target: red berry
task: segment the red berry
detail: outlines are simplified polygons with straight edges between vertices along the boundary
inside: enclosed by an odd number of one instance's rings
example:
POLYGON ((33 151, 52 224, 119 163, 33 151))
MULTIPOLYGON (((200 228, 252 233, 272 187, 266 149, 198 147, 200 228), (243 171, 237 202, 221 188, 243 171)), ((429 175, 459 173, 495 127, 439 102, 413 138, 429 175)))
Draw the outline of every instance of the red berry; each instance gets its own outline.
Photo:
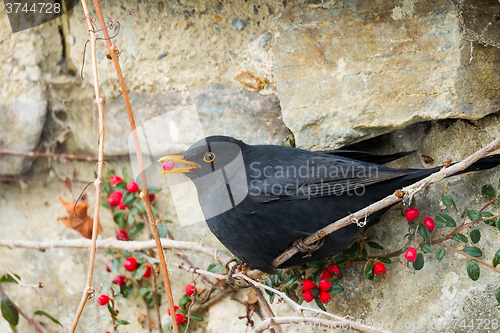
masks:
POLYGON ((121 287, 124 285, 125 285, 125 280, 126 280, 125 276, 121 275, 119 275, 115 277, 112 281, 112 283, 113 283, 121 287))
POLYGON ((162 162, 162 167, 164 171, 168 171, 174 168, 175 164, 175 162, 170 160, 167 160, 162 162))
POLYGON ((144 278, 149 278, 151 276, 151 272, 152 272, 151 266, 147 265, 149 266, 146 266, 146 270, 143 275, 144 278))
POLYGON ((109 297, 106 295, 100 295, 97 300, 98 305, 104 306, 104 305, 108 304, 109 301, 109 297))
POLYGON ((184 315, 180 313, 176 313, 178 314, 175 314, 177 325, 181 325, 184 321, 184 315))
POLYGON ((112 260, 110 258, 107 262, 106 267, 107 272, 111 272, 111 264, 112 260))
POLYGON ((122 178, 115 175, 112 175, 110 178, 110 182, 112 186, 114 186, 118 183, 124 180, 122 178))
POLYGON ((332 282, 330 280, 324 279, 322 280, 321 280, 319 284, 319 288, 322 292, 326 292, 327 291, 331 288, 332 284, 332 282))
POLYGON ((137 183, 133 181, 129 181, 126 186, 127 191, 131 192, 133 193, 138 191, 139 189, 139 187, 137 183))
POLYGON ((386 269, 384 264, 381 262, 376 262, 374 266, 374 274, 378 276, 384 275, 386 273, 386 269))
MULTIPOLYGON (((174 310, 175 312, 180 308, 178 306, 174 305, 174 310)), ((168 311, 168 315, 171 316, 171 313, 169 308, 168 311)))
POLYGON ((320 279, 329 279, 333 276, 331 275, 337 276, 340 274, 340 270, 337 265, 332 264, 325 268, 324 270, 320 276, 320 279))
POLYGON ((115 195, 110 195, 109 197, 108 195, 107 202, 108 202, 110 206, 115 207, 119 205, 120 203, 120 198, 119 198, 115 195))
POLYGON ((118 206, 119 209, 122 210, 123 210, 128 207, 127 205, 122 202, 120 202, 118 206))
POLYGON ((411 262, 415 262, 417 256, 417 252, 415 248, 413 246, 406 251, 404 258, 411 262))
POLYGON ((189 284, 187 286, 186 284, 184 291, 185 289, 185 293, 189 296, 190 296, 196 293, 196 289, 193 285, 189 284))
POLYGON ((307 303, 308 301, 308 303, 312 301, 313 299, 314 301, 314 298, 311 293, 310 291, 305 291, 302 296, 307 303))
POLYGON ((308 279, 304 279, 303 281, 302 279, 302 290, 306 291, 310 291, 311 289, 315 287, 315 286, 314 282, 308 279))
POLYGON ((149 194, 149 198, 150 202, 153 202, 155 199, 155 194, 149 194))
POLYGON ((431 232, 433 231, 435 227, 435 223, 433 219, 429 217, 426 217, 424 220, 423 224, 427 227, 428 231, 431 232))
POLYGON ((121 241, 127 241, 129 239, 127 231, 122 229, 123 230, 119 230, 116 234, 116 238, 121 241))
POLYGON ((135 270, 137 267, 137 261, 134 257, 130 257, 126 259, 123 265, 123 267, 127 270, 131 272, 135 271, 135 270))
POLYGON ((408 222, 410 222, 416 219, 419 215, 419 210, 415 208, 409 208, 405 210, 404 213, 408 222))
POLYGON ((320 294, 320 301, 324 304, 326 304, 330 302, 331 301, 331 297, 330 294, 324 291, 323 290, 320 294))

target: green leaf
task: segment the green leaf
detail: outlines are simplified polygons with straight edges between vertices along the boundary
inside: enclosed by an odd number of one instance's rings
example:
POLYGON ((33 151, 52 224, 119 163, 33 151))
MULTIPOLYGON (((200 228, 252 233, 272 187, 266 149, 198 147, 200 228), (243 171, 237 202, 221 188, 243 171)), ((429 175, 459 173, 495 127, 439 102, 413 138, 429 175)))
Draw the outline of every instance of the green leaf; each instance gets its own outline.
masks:
POLYGON ((159 192, 161 190, 158 188, 148 188, 148 193, 151 194, 155 194, 159 192))
POLYGON ((132 228, 130 229, 130 233, 136 233, 140 231, 144 228, 145 224, 141 222, 140 223, 136 223, 134 228, 132 228))
POLYGON ((118 259, 114 258, 111 261, 110 268, 112 272, 118 272, 120 265, 120 263, 118 259))
POLYGON ((470 278, 474 281, 478 280, 478 279, 480 275, 480 269, 476 261, 471 259, 467 265, 467 272, 470 278))
POLYGON ((384 248, 382 246, 375 242, 371 241, 367 242, 367 245, 372 248, 374 249, 383 250, 384 248))
MULTIPOLYGON (((117 294, 120 293, 121 289, 121 287, 117 284, 112 284, 111 287, 115 293, 117 294)), ((115 294, 115 299, 116 297, 116 296, 115 294)))
POLYGON ((465 235, 458 233, 455 234, 454 235, 453 233, 452 238, 455 240, 459 242, 467 243, 468 241, 467 237, 465 235))
POLYGON ((191 302, 191 298, 187 295, 183 295, 179 301, 179 306, 183 306, 191 302))
POLYGON ((449 196, 443 192, 441 198, 441 200, 445 206, 452 206, 457 210, 456 206, 453 199, 449 196))
POLYGON ((366 264, 364 268, 363 273, 366 278, 370 279, 370 280, 374 278, 374 262, 372 261, 367 264, 366 264))
POLYGON ((105 193, 107 193, 111 191, 111 186, 109 182, 106 181, 102 183, 102 191, 105 193))
POLYGON ((467 215, 472 221, 476 221, 480 219, 481 217, 481 213, 477 210, 469 210, 467 211, 467 215))
POLYGON ((125 217, 125 212, 124 210, 120 210, 114 214, 113 219, 118 225, 123 225, 125 217))
POLYGON ((2 314, 2 316, 6 319, 9 324, 16 327, 19 321, 19 314, 17 310, 12 302, 7 296, 3 296, 1 299, 0 303, 0 307, 2 314))
POLYGON ((472 229, 471 227, 470 233, 469 233, 471 241, 475 244, 478 243, 481 237, 480 231, 475 227, 473 227, 472 229))
POLYGON ((158 231, 160 238, 166 238, 167 236, 167 227, 165 223, 161 223, 157 225, 158 231))
POLYGON ((129 214, 127 219, 127 223, 130 225, 133 225, 135 221, 135 219, 133 215, 129 214))
POLYGON ((420 246, 421 250, 425 253, 429 253, 433 251, 432 250, 430 246, 428 244, 424 243, 422 244, 420 244, 420 246))
POLYGON ((126 298, 132 294, 134 286, 132 283, 124 285, 121 289, 121 291, 124 297, 126 298))
POLYGON ((496 219, 495 221, 495 225, 499 231, 500 229, 500 217, 496 219))
POLYGON ((418 253, 415 262, 413 262, 413 266, 415 270, 419 270, 423 268, 424 264, 424 258, 422 253, 418 253))
POLYGON ((122 174, 124 179, 128 178, 128 171, 126 167, 123 167, 122 170, 122 174))
POLYGON ((445 253, 445 248, 446 247, 442 246, 437 250, 436 255, 436 259, 442 259, 444 257, 445 253))
POLYGON ((333 284, 331 288, 328 292, 332 294, 342 293, 344 290, 344 289, 341 285, 335 284, 333 284))
POLYGON ((391 264, 393 262, 387 257, 379 257, 378 260, 383 263, 387 264, 391 264))
POLYGON ((129 205, 131 205, 135 200, 135 194, 130 192, 126 192, 124 195, 122 200, 124 204, 129 205))
POLYGON ((478 248, 474 246, 469 246, 471 247, 466 247, 462 250, 464 253, 474 257, 481 257, 482 255, 482 251, 478 248))
POLYGON ((220 273, 224 271, 225 269, 224 265, 218 262, 216 263, 212 263, 208 266, 207 271, 214 273, 220 273))
MULTIPOLYGON (((19 283, 9 274, 4 274, 0 279, 0 283, 19 283)), ((16 274, 12 274, 20 281, 21 280, 20 276, 16 274)))
POLYGON ((323 304, 320 300, 318 296, 317 298, 316 296, 315 301, 318 307, 322 310, 326 312, 326 309, 323 304))
POLYGON ((283 285, 288 286, 294 283, 299 277, 298 275, 291 275, 287 277, 286 278, 283 285))
POLYGON ((109 311, 112 316, 117 316, 117 314, 113 308, 111 306, 109 302, 107 305, 108 312, 109 311))
POLYGON ((427 228, 423 224, 419 224, 418 227, 418 231, 420 236, 425 240, 429 238, 429 233, 427 228))
POLYGON ((138 208, 134 206, 133 206, 129 208, 129 215, 133 215, 134 216, 138 214, 139 212, 138 208))
POLYGON ((347 256, 341 255, 336 257, 333 260, 334 264, 339 265, 346 263, 349 259, 347 256))
POLYGON ((325 267, 327 263, 328 263, 326 259, 321 259, 319 260, 307 263, 307 266, 318 269, 321 269, 325 267))
POLYGON ((445 226, 452 227, 456 227, 456 223, 454 219, 449 215, 444 213, 440 213, 435 217, 435 221, 436 227, 441 228, 445 226))
POLYGON ((278 272, 279 281, 283 282, 282 281, 284 280, 285 276, 285 269, 280 269, 278 272))
POLYGON ((191 313, 190 316, 191 319, 198 321, 204 321, 203 317, 200 316, 200 315, 193 313, 191 313))
MULTIPOLYGON (((44 311, 40 310, 38 310, 34 312, 34 315, 37 315, 44 316, 48 318, 53 322, 63 327, 63 325, 56 319, 44 311)), ((108 305, 109 307, 109 302, 108 305)))
POLYGON ((492 260, 492 265, 495 267, 497 267, 498 263, 499 263, 499 259, 496 257, 495 256, 492 260))
POLYGON ((129 322, 125 320, 115 319, 115 325, 128 325, 129 323, 129 322))
POLYGON ((493 198, 496 196, 496 192, 494 188, 490 185, 484 185, 481 190, 481 195, 485 196, 489 198, 493 198))
POLYGON ((500 287, 496 290, 495 295, 496 298, 498 303, 500 303, 500 287))

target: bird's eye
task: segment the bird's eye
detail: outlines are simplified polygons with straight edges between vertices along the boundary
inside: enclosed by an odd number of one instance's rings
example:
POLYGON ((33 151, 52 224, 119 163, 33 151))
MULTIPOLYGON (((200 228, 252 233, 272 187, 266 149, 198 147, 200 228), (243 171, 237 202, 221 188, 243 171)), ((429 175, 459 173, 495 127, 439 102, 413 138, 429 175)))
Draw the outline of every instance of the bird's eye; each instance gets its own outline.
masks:
POLYGON ((211 152, 207 152, 209 153, 206 153, 203 159, 204 161, 208 163, 212 162, 215 158, 215 154, 211 152))

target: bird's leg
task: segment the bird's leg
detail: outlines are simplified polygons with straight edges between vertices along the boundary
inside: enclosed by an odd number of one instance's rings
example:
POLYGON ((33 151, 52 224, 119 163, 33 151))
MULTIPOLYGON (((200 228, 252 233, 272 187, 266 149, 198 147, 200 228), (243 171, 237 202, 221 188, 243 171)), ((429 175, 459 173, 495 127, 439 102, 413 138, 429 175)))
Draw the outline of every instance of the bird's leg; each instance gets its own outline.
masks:
POLYGON ((299 252, 303 253, 307 253, 306 257, 310 256, 313 252, 317 250, 322 246, 324 242, 324 238, 320 240, 321 241, 314 243, 316 244, 306 245, 304 244, 302 239, 295 240, 292 244, 292 246, 296 247, 299 252))
MULTIPOLYGON (((232 276, 238 269, 243 272, 243 268, 247 265, 246 264, 242 262, 238 262, 230 268, 228 274, 226 282, 233 290, 241 289, 242 288, 247 288, 251 286, 249 285, 244 287, 233 285, 232 282, 233 279, 232 276)), ((226 266, 226 269, 229 265, 229 263, 236 260, 233 259, 233 260, 229 262, 226 266)))

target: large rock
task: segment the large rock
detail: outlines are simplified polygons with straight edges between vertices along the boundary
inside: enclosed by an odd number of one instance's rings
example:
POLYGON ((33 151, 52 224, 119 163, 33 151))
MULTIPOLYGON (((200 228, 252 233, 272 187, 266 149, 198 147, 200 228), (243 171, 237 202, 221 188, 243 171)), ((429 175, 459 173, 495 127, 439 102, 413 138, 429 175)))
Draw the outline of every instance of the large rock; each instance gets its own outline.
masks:
MULTIPOLYGON (((151 120, 155 121, 169 111, 192 105, 196 108, 204 135, 227 135, 235 137, 252 144, 283 144, 289 132, 282 122, 279 103, 276 95, 263 96, 257 93, 229 86, 214 85, 201 89, 194 90, 186 95, 174 92, 153 93, 139 92, 129 93, 137 127, 151 120)), ((128 118, 122 97, 106 102, 105 133, 105 155, 129 155, 129 145, 128 138, 131 133, 128 118)), ((95 153, 97 146, 96 122, 91 108, 95 105, 93 101, 77 102, 68 115, 67 123, 72 130, 73 138, 68 144, 69 149, 75 151, 83 151, 87 153, 95 153)), ((165 146, 171 133, 172 129, 159 124, 153 144, 153 154, 169 148, 165 146)), ((192 131, 193 127, 181 125, 174 130, 187 132, 192 131)), ((187 143, 179 149, 186 149, 192 141, 187 143)))
MULTIPOLYGON (((0 12, 0 150, 4 149, 25 152, 33 151, 38 145, 44 124, 47 110, 47 101, 46 94, 47 86, 43 75, 48 72, 56 74, 60 72, 59 63, 62 57, 62 43, 56 22, 51 22, 22 32, 12 33, 8 18, 3 8, 0 12)), ((0 175, 16 175, 29 169, 32 158, 18 156, 0 155, 0 175)))
MULTIPOLYGON (((415 122, 426 120, 450 118, 478 119, 499 109, 500 72, 494 66, 500 59, 500 49, 473 44, 463 38, 459 14, 453 5, 447 0, 415 2, 411 0, 374 2, 358 1, 345 5, 341 2, 336 2, 329 8, 307 5, 289 8, 279 15, 276 24, 277 33, 273 49, 274 76, 285 124, 295 133, 297 146, 315 149, 328 147, 333 148, 382 134, 415 122)), ((498 10, 499 2, 489 3, 489 12, 498 10)))
MULTIPOLYGON (((47 103, 43 94, 38 91, 38 93, 30 96, 24 95, 13 100, 2 107, 0 105, 0 148, 22 152, 31 152, 38 144, 45 120, 47 108, 47 103)), ((27 169, 31 164, 32 158, 20 156, 8 155, 0 155, 0 174, 7 175, 11 175, 18 174, 27 169)))

